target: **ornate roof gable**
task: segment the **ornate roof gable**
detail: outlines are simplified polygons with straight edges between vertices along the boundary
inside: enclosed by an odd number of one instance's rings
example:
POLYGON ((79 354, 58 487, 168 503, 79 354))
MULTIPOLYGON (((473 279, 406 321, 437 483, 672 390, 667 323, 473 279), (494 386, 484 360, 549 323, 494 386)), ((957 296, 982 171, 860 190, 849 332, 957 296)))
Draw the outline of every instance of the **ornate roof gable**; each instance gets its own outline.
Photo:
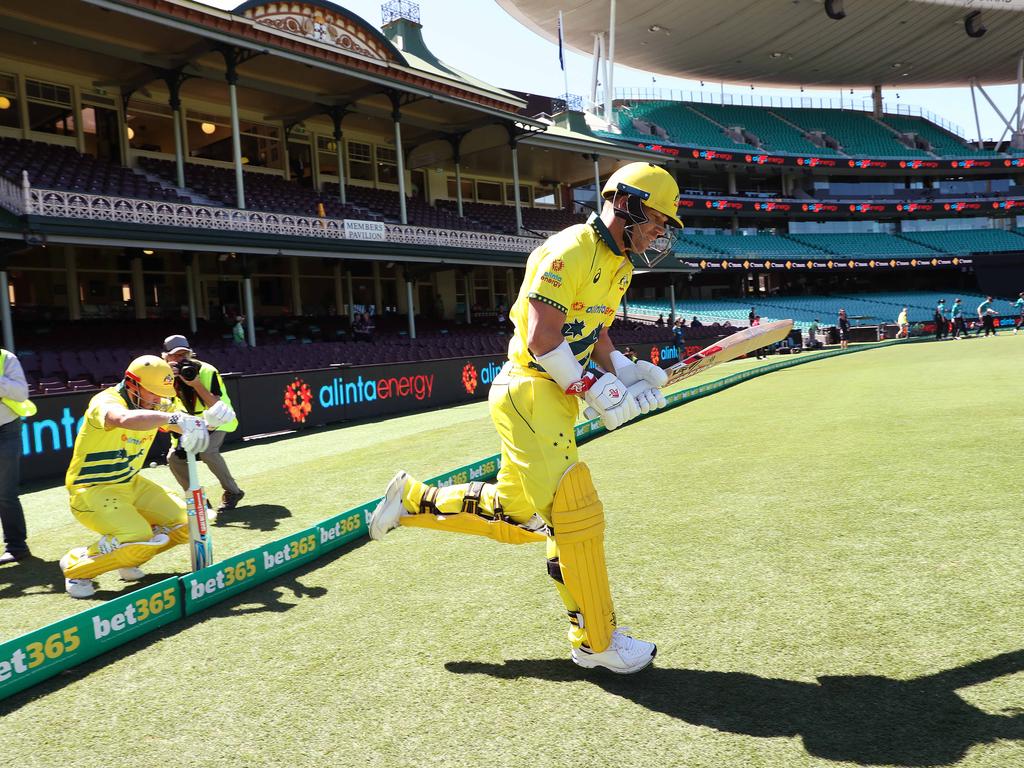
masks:
POLYGON ((263 0, 251 0, 234 9, 233 13, 278 30, 338 48, 344 51, 385 62, 406 63, 403 56, 386 37, 360 17, 343 8, 327 2, 267 2, 263 0))

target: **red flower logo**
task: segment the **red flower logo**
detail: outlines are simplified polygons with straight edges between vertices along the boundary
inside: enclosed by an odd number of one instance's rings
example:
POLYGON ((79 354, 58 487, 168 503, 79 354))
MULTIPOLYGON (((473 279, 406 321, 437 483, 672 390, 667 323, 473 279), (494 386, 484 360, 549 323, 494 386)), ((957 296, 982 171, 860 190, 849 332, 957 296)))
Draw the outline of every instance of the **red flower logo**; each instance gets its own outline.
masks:
POLYGON ((299 377, 285 387, 283 407, 287 412, 292 421, 296 423, 304 423, 312 409, 312 394, 308 385, 299 377))
POLYGON ((651 362, 656 365, 658 365, 660 361, 660 349, 656 346, 652 346, 650 354, 651 362))
POLYGON ((462 370, 462 384, 468 394, 472 395, 475 391, 478 385, 478 377, 476 367, 471 363, 467 363, 462 370))

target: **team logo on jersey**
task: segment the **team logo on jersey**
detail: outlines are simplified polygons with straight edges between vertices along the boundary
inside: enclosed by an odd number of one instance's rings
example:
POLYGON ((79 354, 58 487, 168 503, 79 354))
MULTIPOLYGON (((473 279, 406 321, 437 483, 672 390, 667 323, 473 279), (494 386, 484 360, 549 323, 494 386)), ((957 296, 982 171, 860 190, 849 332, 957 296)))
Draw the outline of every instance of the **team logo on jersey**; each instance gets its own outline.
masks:
POLYGON ((601 277, 602 272, 600 268, 599 268, 593 278, 593 284, 597 284, 601 277))
POLYGON ((564 261, 560 259, 555 259, 552 263, 551 267, 554 272, 560 272, 564 267, 564 261))
POLYGON ((583 302, 576 301, 572 303, 571 308, 575 311, 582 311, 585 306, 583 302))
POLYGON ((628 279, 626 276, 622 276, 619 281, 618 285, 620 291, 625 291, 628 284, 628 279))

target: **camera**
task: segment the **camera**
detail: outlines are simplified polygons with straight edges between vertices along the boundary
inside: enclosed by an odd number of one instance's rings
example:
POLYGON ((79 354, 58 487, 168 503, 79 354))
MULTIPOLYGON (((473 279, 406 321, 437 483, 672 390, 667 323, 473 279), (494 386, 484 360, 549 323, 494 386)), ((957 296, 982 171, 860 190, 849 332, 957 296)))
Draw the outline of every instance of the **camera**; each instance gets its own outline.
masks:
POLYGON ((199 362, 191 359, 186 359, 177 364, 177 373, 184 381, 192 381, 196 379, 199 374, 201 366, 199 362))

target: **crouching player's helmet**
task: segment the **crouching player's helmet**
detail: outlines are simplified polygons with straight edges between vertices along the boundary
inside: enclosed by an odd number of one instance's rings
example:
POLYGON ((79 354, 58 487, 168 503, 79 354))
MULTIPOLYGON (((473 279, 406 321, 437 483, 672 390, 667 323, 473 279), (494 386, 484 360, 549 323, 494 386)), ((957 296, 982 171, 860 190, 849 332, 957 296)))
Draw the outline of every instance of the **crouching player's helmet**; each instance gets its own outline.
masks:
POLYGON ((129 403, 136 408, 165 411, 170 409, 176 393, 174 387, 174 374, 169 364, 156 355, 144 355, 133 360, 125 371, 124 386, 129 403))
MULTIPOLYGON (((658 211, 666 217, 666 225, 680 229, 684 227, 678 216, 679 187, 676 181, 666 170, 651 163, 635 162, 626 165, 614 172, 607 180, 602 190, 602 197, 614 204, 616 216, 626 220, 624 235, 627 247, 632 252, 632 227, 650 221, 644 207, 658 211), (626 206, 620 207, 615 204, 624 196, 626 206)), ((654 246, 643 253, 637 253, 649 267, 653 267, 667 256, 671 249, 672 236, 667 234, 655 241, 654 246)))

